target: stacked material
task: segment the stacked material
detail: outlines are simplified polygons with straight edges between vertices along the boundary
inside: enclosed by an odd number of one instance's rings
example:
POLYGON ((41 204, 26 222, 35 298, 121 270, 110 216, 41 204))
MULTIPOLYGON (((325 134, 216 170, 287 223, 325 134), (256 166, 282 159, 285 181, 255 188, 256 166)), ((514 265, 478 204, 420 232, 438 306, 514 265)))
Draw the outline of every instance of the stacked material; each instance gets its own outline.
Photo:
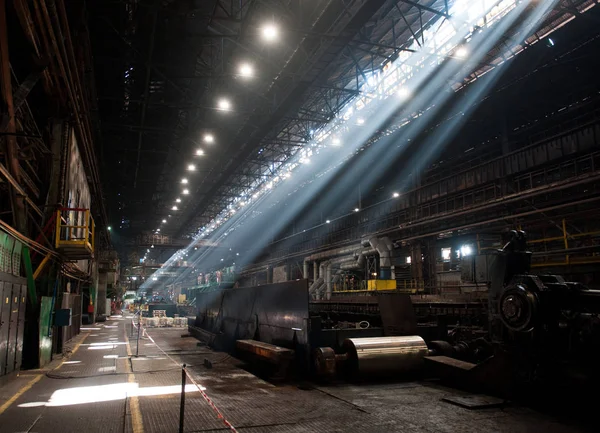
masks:
POLYGON ((141 323, 143 327, 151 328, 158 327, 188 327, 188 321, 187 317, 177 317, 173 318, 169 317, 141 317, 141 323))
POLYGON ((153 318, 146 318, 146 326, 149 327, 155 327, 159 326, 159 319, 157 318, 151 317, 153 318))

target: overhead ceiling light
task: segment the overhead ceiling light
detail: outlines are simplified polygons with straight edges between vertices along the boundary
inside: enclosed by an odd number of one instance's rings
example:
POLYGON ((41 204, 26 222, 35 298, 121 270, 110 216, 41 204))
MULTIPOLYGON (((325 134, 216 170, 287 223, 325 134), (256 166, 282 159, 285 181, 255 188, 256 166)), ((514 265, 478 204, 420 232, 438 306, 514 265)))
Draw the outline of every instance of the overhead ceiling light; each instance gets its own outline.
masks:
POLYGON ((154 280, 152 281, 156 281, 159 279, 156 277, 151 278, 154 280))
POLYGON ((107 228, 108 231, 111 231, 112 229, 111 225, 110 227, 109 225, 107 228))
POLYGON ((354 211, 355 212, 359 212, 360 209, 359 208, 355 208, 354 211))
POLYGON ((173 206, 172 209, 172 210, 176 210, 174 211, 178 210, 177 206, 173 206))
POLYGON ((196 167, 194 164, 190 164, 187 166, 187 170, 190 171, 195 171, 196 167))
POLYGON ((326 220, 326 222, 328 225, 331 221, 330 220, 326 220))
POLYGON ((179 199, 178 197, 175 201, 178 203, 182 202, 181 201, 180 197, 179 199))
POLYGON ((189 190, 188 189, 184 189, 182 193, 185 195, 189 194, 189 190))
POLYGON ((358 118, 356 122, 357 125, 363 125, 365 123, 365 119, 361 118, 358 118))
POLYGON ((406 87, 402 87, 398 90, 397 94, 401 99, 405 99, 409 97, 410 96, 410 92, 406 87))
POLYGON ((220 110, 224 110, 226 111, 231 109, 231 104, 229 100, 224 98, 220 98, 218 102, 218 107, 220 110))
POLYGON ((198 156, 200 156, 204 155, 204 151, 202 149, 198 149, 196 152, 197 157, 198 156))
POLYGON ((182 184, 187 184, 188 182, 189 181, 185 178, 184 177, 181 181, 182 184))
POLYGON ((393 195, 394 199, 395 198, 399 197, 400 194, 398 192, 394 192, 393 195))
POLYGON ((164 219, 163 218, 162 223, 166 223, 167 221, 168 220, 164 219))
POLYGON ((239 73, 242 77, 246 78, 250 78, 254 75, 254 71, 253 66, 247 63, 244 63, 240 65, 239 69, 239 73))
POLYGON ((341 141, 338 137, 332 139, 332 144, 335 146, 337 146, 341 145, 341 141))
POLYGON ((205 134, 203 138, 204 142, 207 143, 213 143, 214 141, 214 136, 211 134, 205 134))
POLYGON ((156 232, 160 232, 160 228, 156 230, 156 232))
POLYGON ((264 40, 271 42, 277 39, 279 32, 278 28, 274 24, 270 23, 272 24, 266 24, 262 29, 262 36, 264 40))
POLYGON ((454 53, 455 57, 461 58, 465 58, 468 54, 468 50, 464 46, 460 46, 454 53))

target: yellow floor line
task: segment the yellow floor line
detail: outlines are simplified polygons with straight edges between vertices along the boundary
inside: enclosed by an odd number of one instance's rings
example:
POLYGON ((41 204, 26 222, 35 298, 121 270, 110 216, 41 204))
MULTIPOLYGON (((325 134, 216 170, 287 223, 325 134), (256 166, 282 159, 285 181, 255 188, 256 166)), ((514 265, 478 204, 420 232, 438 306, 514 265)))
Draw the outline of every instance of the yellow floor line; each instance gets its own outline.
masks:
MULTIPOLYGON (((142 416, 139 404, 138 396, 133 396, 129 398, 130 402, 131 414, 131 418, 133 433, 144 433, 143 425, 142 416)), ((126 348, 129 359, 131 359, 132 353, 130 346, 128 335, 125 326, 124 333, 126 344, 126 348)), ((128 375, 128 383, 135 383, 135 377, 131 369, 131 365, 128 361, 127 365, 128 375)))
MULTIPOLYGON (((14 395, 1 406, 0 407, 0 415, 4 412, 20 397, 26 392, 45 375, 40 374, 35 376, 14 395)), ((74 347, 71 353, 71 356, 76 353, 76 352, 87 337, 86 334, 74 347)), ((63 360, 52 370, 56 370, 62 366, 67 358, 63 358, 63 360)))
POLYGON ((39 374, 33 378, 26 384, 15 394, 0 407, 0 416, 4 412, 20 397, 26 392, 31 389, 33 385, 39 381, 44 375, 39 374))

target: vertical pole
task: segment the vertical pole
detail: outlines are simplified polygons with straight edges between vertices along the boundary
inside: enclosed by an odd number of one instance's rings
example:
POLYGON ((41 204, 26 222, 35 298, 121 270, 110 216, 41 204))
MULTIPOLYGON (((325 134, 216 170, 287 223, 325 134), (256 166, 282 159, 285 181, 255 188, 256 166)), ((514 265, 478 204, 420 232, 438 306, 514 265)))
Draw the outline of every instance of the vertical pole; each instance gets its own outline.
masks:
POLYGON ((180 400, 180 410, 179 429, 179 433, 183 433, 184 429, 184 422, 185 402, 185 398, 186 376, 186 364, 183 364, 181 377, 182 377, 181 399, 180 400))
MULTIPOLYGON (((18 148, 16 136, 16 128, 13 98, 12 81, 9 56, 7 26, 7 8, 5 0, 0 0, 0 92, 2 95, 3 102, 7 110, 5 114, 7 118, 6 130, 7 134, 4 138, 5 144, 5 148, 6 162, 10 173, 17 183, 21 184, 21 177, 20 166, 18 158, 18 148)), ((26 234, 26 215, 24 203, 24 198, 18 195, 14 187, 10 187, 10 194, 13 211, 14 224, 19 232, 26 234)), ((0 115, 0 126, 3 122, 3 116, 0 115)))
MULTIPOLYGON (((566 223, 566 219, 563 218, 562 221, 562 228, 563 234, 564 246, 565 250, 568 250, 569 249, 567 236, 566 223)), ((568 264, 570 263, 570 259, 569 254, 566 254, 566 264, 568 264)))
POLYGON ((141 320, 141 310, 140 308, 140 313, 138 317, 138 329, 137 336, 136 353, 136 357, 138 357, 139 353, 139 342, 140 338, 141 320))

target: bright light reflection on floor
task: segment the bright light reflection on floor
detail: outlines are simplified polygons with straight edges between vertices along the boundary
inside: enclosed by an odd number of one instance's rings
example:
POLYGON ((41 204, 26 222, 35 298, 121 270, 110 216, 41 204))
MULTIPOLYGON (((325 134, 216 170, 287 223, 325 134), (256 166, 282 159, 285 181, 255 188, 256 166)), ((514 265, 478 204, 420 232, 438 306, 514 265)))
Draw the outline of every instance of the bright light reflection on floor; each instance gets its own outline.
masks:
POLYGON ((120 356, 116 355, 106 355, 102 358, 109 359, 116 359, 120 356))
POLYGON ((113 345, 104 345, 102 346, 92 346, 88 347, 88 350, 108 350, 108 349, 112 350, 117 347, 113 345))
POLYGON ((103 328, 97 327, 82 327, 79 329, 83 331, 86 330, 100 330, 103 328))
POLYGON ((98 368, 98 371, 101 372, 114 372, 116 371, 116 367, 114 366, 108 366, 106 367, 102 367, 98 368))
POLYGON ((110 341, 106 342, 101 342, 91 343, 88 345, 92 346, 96 346, 113 345, 123 345, 127 344, 124 342, 120 342, 114 341, 116 342, 110 341))
MULTIPOLYGON (((117 384, 85 387, 69 388, 58 390, 54 392, 48 402, 32 402, 20 404, 18 407, 26 408, 31 407, 45 406, 52 407, 105 402, 110 401, 121 400, 135 396, 141 397, 146 396, 156 396, 174 394, 179 394, 181 391, 181 385, 149 387, 140 388, 138 383, 121 383, 117 384)), ((192 384, 188 384, 185 389, 186 393, 191 392, 197 392, 198 388, 192 384)), ((201 387, 202 391, 207 388, 201 387)))
POLYGON ((66 365, 71 364, 77 364, 82 362, 80 361, 66 361, 62 363, 66 365))

